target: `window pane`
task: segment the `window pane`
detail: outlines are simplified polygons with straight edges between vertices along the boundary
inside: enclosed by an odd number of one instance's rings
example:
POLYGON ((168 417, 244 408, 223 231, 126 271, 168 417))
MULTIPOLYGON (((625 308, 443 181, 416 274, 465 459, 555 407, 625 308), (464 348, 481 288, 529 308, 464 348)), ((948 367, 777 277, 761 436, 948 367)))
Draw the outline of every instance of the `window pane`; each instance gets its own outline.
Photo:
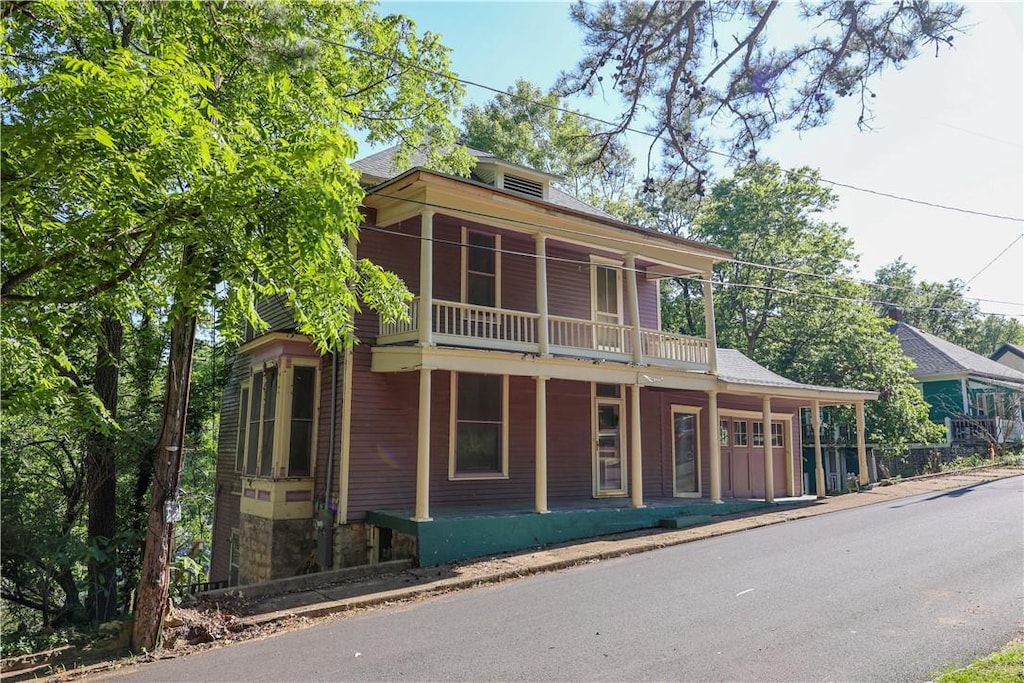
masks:
POLYGON ((752 422, 752 445, 764 447, 763 422, 752 422))
POLYGON ((739 446, 747 446, 747 426, 746 422, 734 422, 734 445, 739 446))
POLYGON ((248 443, 246 453, 245 473, 254 476, 257 471, 257 465, 259 446, 260 413, 262 404, 263 380, 263 372, 257 372, 253 374, 250 404, 250 413, 248 429, 248 443))
POLYGON ((729 435, 728 422, 725 420, 720 420, 720 445, 729 446, 729 435))
POLYGON ((773 447, 781 447, 784 445, 783 426, 781 423, 771 423, 771 442, 773 447))
POLYGON ((502 418, 502 388, 500 375, 491 375, 460 373, 457 378, 458 392, 458 409, 457 420, 492 421, 500 422, 502 418))
POLYGON ((316 373, 316 368, 298 366, 294 368, 292 400, 292 416, 290 428, 288 471, 288 476, 309 476, 311 467, 313 423, 316 373))
POLYGON ((496 280, 494 276, 474 273, 467 273, 467 303, 474 305, 483 306, 494 307, 496 302, 495 293, 495 286, 496 280))
POLYGON ((604 405, 599 405, 597 410, 598 426, 598 431, 613 430, 617 430, 619 425, 619 406, 606 404, 604 405))
POLYGON ((459 422, 457 432, 456 471, 460 473, 492 473, 501 471, 501 459, 500 446, 502 425, 498 423, 477 423, 459 422))
POLYGON ((292 419, 313 419, 316 367, 295 367, 293 376, 292 397, 292 419))
POLYGON ((250 405, 249 397, 250 393, 249 387, 243 387, 240 392, 238 426, 238 431, 236 445, 235 472, 241 472, 244 466, 244 460, 245 448, 247 444, 247 429, 249 421, 248 416, 250 405))
POLYGON ((273 449, 275 429, 277 382, 277 373, 276 368, 270 368, 265 371, 264 389, 263 432, 262 446, 260 451, 259 468, 260 476, 271 476, 273 471, 273 449))
POLYGON ((291 425, 288 470, 288 476, 309 476, 311 456, 313 424, 311 420, 293 420, 291 425))
POLYGON ((596 266, 596 307, 597 311, 605 313, 614 314, 618 314, 617 279, 617 271, 613 268, 602 266, 596 266))
POLYGON ((494 274, 496 262, 495 257, 495 236, 470 232, 467 239, 469 246, 467 252, 467 270, 482 273, 494 274))
POLYGON ((620 395, 620 385, 614 384, 597 384, 595 387, 595 394, 600 397, 605 397, 618 398, 620 395))

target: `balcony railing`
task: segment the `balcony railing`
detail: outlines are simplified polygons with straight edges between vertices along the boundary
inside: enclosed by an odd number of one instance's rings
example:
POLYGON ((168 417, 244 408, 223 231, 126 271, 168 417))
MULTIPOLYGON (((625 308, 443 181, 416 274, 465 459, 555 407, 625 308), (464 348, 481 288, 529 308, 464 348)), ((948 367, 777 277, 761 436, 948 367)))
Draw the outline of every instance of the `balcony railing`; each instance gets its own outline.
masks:
MULTIPOLYGON (((541 353, 540 316, 535 313, 485 307, 434 299, 430 317, 432 338, 435 344, 536 353, 541 353)), ((548 351, 551 355, 584 357, 628 362, 633 359, 633 334, 630 326, 558 316, 548 316, 548 351)), ((650 364, 704 369, 708 367, 708 343, 706 339, 673 334, 642 328, 640 336, 644 361, 650 364)), ((420 300, 410 301, 408 321, 381 322, 377 345, 387 345, 413 341, 419 338, 420 300)))

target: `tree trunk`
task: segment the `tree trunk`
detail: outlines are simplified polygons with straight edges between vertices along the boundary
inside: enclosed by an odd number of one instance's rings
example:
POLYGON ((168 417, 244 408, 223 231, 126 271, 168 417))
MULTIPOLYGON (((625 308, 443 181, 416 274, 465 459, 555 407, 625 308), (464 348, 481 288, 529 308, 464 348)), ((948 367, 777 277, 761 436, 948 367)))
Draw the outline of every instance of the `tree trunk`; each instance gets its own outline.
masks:
MULTIPOLYGON (((111 542, 117 532, 116 515, 116 445, 113 433, 94 430, 86 437, 86 488, 88 499, 88 540, 103 553, 102 557, 91 556, 88 569, 88 585, 87 608, 90 619, 97 622, 109 621, 115 616, 117 609, 117 589, 116 582, 117 550, 111 542)), ((112 418, 116 419, 119 387, 119 375, 124 326, 116 319, 106 318, 101 323, 102 337, 98 346, 94 389, 112 418)))
MULTIPOLYGON (((143 557, 132 638, 133 649, 152 651, 160 646, 162 626, 169 597, 169 570, 173 550, 174 524, 168 520, 165 504, 178 502, 179 483, 183 462, 184 438, 196 326, 196 317, 179 301, 172 314, 172 321, 167 383, 161 433, 154 458, 155 462, 143 557)), ((190 259, 187 250, 182 262, 185 267, 190 259)))

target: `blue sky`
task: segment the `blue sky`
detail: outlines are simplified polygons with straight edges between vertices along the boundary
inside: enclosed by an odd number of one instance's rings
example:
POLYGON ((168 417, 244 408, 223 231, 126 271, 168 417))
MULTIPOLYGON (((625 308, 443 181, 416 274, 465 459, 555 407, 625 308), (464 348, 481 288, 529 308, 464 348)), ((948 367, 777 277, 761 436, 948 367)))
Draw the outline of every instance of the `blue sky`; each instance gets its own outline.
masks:
MULTIPOLYGON (((761 148, 786 167, 808 165, 819 169, 824 179, 931 202, 1009 216, 1024 217, 1024 49, 1022 45, 1022 3, 1000 3, 968 3, 968 35, 958 37, 953 51, 924 53, 900 71, 889 71, 873 82, 875 109, 874 132, 858 132, 852 98, 845 100, 827 127, 799 135, 783 134, 761 148)), ((838 187, 839 205, 830 218, 848 227, 861 256, 860 275, 869 279, 878 267, 900 256, 917 268, 919 278, 928 280, 971 279, 967 296, 981 298, 982 311, 1024 316, 1024 239, 1017 242, 990 264, 1024 229, 1021 222, 997 220, 916 205, 838 187)), ((546 88, 580 56, 582 35, 569 20, 567 2, 382 2, 381 12, 406 14, 416 21, 420 30, 443 34, 444 43, 453 49, 453 67, 461 78, 504 89, 521 76, 546 88)), ((574 107, 597 117, 614 118, 619 104, 612 95, 572 101, 574 107)), ((466 102, 486 103, 494 93, 468 86, 466 102)), ((633 152, 640 160, 646 156, 645 138, 636 138, 633 152)))

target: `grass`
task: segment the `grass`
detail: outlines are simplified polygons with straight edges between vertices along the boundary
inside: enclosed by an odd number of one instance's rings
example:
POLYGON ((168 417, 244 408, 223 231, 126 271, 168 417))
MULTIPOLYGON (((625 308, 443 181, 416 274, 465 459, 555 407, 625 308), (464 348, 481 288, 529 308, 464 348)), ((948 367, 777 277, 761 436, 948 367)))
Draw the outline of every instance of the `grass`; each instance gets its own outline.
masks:
POLYGON ((1024 640, 1016 640, 993 654, 975 661, 966 667, 962 668, 950 668, 938 673, 934 679, 935 683, 1024 683, 1024 640))

